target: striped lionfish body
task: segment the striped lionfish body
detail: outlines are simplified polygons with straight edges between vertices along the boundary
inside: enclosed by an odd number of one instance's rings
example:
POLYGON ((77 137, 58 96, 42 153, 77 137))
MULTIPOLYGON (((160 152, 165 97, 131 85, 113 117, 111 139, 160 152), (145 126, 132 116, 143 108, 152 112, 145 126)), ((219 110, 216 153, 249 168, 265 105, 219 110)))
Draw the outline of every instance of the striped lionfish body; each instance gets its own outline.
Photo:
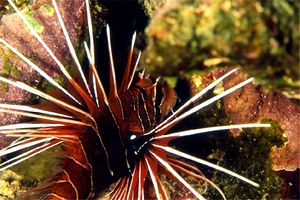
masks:
MULTIPOLYGON (((119 98, 112 98, 108 100, 109 106, 105 104, 95 110, 95 115, 92 115, 95 120, 98 131, 90 127, 79 127, 75 130, 68 128, 62 128, 59 132, 63 130, 68 131, 70 135, 77 137, 74 140, 64 141, 64 149, 63 170, 53 179, 53 183, 47 192, 51 196, 54 194, 67 199, 81 199, 91 197, 96 193, 106 188, 119 177, 125 176, 134 171, 134 164, 139 156, 134 154, 134 149, 139 148, 140 142, 144 142, 147 140, 142 140, 138 142, 130 142, 130 137, 140 137, 145 131, 149 131, 156 124, 155 101, 152 97, 156 92, 157 83, 153 84, 150 78, 141 75, 139 81, 124 93, 119 94, 119 98), (143 88, 139 87, 139 83, 144 84, 148 82, 143 88)), ((57 130, 56 127, 51 130, 57 130)))
POLYGON ((107 25, 107 34, 110 63, 109 72, 109 94, 105 91, 96 68, 92 25, 88 0, 85 1, 90 41, 89 47, 85 41, 84 45, 89 62, 89 77, 86 78, 74 49, 55 0, 51 0, 72 57, 80 75, 78 81, 69 73, 14 4, 11 0, 7 0, 12 7, 56 63, 68 82, 69 88, 65 89, 19 51, 4 40, 0 38, 0 42, 22 59, 26 63, 35 70, 57 89, 57 94, 48 94, 24 83, 0 77, 0 81, 25 90, 47 100, 48 104, 37 107, 21 105, 0 104, 0 112, 11 113, 35 118, 35 121, 4 126, 0 127, 1 134, 12 137, 18 137, 18 139, 6 148, 0 151, 0 156, 2 156, 25 149, 26 151, 2 163, 0 170, 6 169, 57 145, 62 145, 61 171, 46 184, 35 190, 35 194, 44 199, 84 199, 97 198, 100 192, 115 182, 115 187, 108 196, 112 199, 140 199, 149 198, 145 193, 145 185, 153 187, 156 199, 169 199, 168 193, 158 175, 164 173, 185 187, 198 199, 205 199, 180 174, 186 174, 206 182, 219 191, 220 195, 225 199, 225 195, 216 185, 206 178, 192 163, 199 163, 218 170, 240 179, 254 186, 258 186, 258 184, 231 171, 168 146, 169 142, 174 139, 212 131, 254 127, 269 127, 269 124, 245 124, 211 127, 171 133, 170 129, 181 121, 194 113, 251 82, 251 78, 197 105, 193 106, 198 99, 226 78, 234 73, 236 69, 230 71, 213 82, 185 103, 174 112, 170 112, 173 108, 176 101, 176 93, 162 81, 153 79, 143 72, 134 77, 140 56, 140 52, 133 63, 133 50, 136 34, 134 34, 121 85, 117 87, 110 38, 110 30, 107 25), (49 104, 54 109, 48 110, 49 104), (175 155, 180 159, 174 159, 175 155))

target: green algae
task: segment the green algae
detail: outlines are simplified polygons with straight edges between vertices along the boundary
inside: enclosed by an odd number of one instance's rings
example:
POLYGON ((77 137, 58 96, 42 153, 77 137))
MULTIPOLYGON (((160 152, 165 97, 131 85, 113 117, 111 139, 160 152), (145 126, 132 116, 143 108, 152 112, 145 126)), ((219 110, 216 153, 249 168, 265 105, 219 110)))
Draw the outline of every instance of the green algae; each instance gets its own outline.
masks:
MULTIPOLYGON (((36 32, 41 33, 44 31, 44 26, 39 23, 38 23, 33 14, 32 11, 28 10, 25 10, 23 13, 23 14, 27 20, 29 22, 36 32)), ((27 30, 31 30, 25 25, 23 26, 25 26, 27 30)))
POLYGON ((20 78, 22 74, 20 70, 19 70, 13 65, 9 62, 7 62, 9 61, 5 62, 2 70, 2 76, 7 77, 11 77, 13 76, 17 78, 20 78))
POLYGON ((51 5, 47 4, 43 4, 42 7, 42 9, 46 12, 44 13, 48 16, 53 16, 55 14, 55 10, 54 9, 51 5))
MULTIPOLYGON (((284 181, 279 177, 276 174, 272 169, 272 164, 270 158, 271 149, 275 146, 281 146, 286 142, 286 138, 283 135, 283 131, 276 121, 268 119, 263 119, 260 123, 269 123, 273 126, 270 128, 262 128, 244 129, 237 137, 231 136, 228 137, 223 148, 219 148, 218 150, 223 152, 223 156, 219 160, 218 164, 228 169, 233 169, 233 171, 237 172, 241 175, 246 177, 254 181, 260 185, 259 188, 254 187, 235 178, 220 172, 214 172, 212 180, 220 186, 228 199, 280 199, 280 193, 279 188, 284 181)), ((218 198, 218 195, 209 189, 208 193, 209 199, 213 199, 218 198)))
POLYGON ((148 48, 145 53, 145 58, 151 62, 151 69, 166 72, 167 69, 176 68, 171 71, 175 72, 178 67, 182 66, 191 68, 196 66, 210 58, 223 57, 237 57, 236 51, 244 51, 245 53, 239 52, 239 56, 255 49, 262 52, 267 49, 266 42, 267 35, 266 29, 263 25, 262 20, 259 14, 258 8, 252 8, 253 5, 245 3, 245 7, 241 8, 237 5, 228 1, 213 1, 210 6, 197 1, 186 1, 186 3, 181 4, 177 7, 173 8, 158 20, 151 23, 147 30, 150 39, 148 48), (254 45, 247 45, 254 42, 254 45), (164 66, 169 66, 165 70, 164 66))
MULTIPOLYGON (((0 48, 0 56, 3 61, 3 65, 0 72, 1 76, 8 78, 10 77, 19 78, 22 76, 22 72, 10 62, 10 58, 15 58, 16 56, 16 55, 12 53, 8 53, 8 54, 4 52, 4 49, 0 48)), ((7 92, 8 90, 9 85, 5 83, 1 82, 0 84, 2 92, 7 92)))
MULTIPOLYGON (((1 75, 4 77, 10 77, 14 76, 21 77, 22 74, 21 73, 16 67, 9 62, 4 62, 4 66, 3 66, 1 75)), ((7 92, 8 90, 9 85, 6 83, 1 82, 1 84, 0 82, 1 88, 3 92, 7 92)))
MULTIPOLYGON (((41 86, 40 84, 39 89, 46 93, 49 92, 56 90, 57 88, 51 84, 51 83, 46 80, 44 80, 41 82, 41 86)), ((61 77, 54 77, 53 80, 59 84, 59 85, 64 86, 65 84, 65 78, 61 77)))
POLYGON ((165 77, 163 78, 171 88, 175 88, 177 83, 178 77, 174 76, 167 76, 169 77, 165 77))
MULTIPOLYGON (((4 14, 9 13, 13 13, 15 12, 13 8, 9 5, 7 1, 2 2, 1 0, 0 3, 3 5, 0 5, 0 19, 4 14)), ((27 6, 30 2, 30 0, 13 0, 13 1, 17 7, 21 10, 27 7, 27 6)))
POLYGON ((13 166, 11 169, 12 171, 16 172, 22 176, 23 176, 23 185, 30 187, 35 186, 37 182, 43 181, 47 178, 51 177, 51 175, 53 175, 56 170, 56 168, 53 163, 55 163, 55 159, 58 155, 58 153, 59 147, 58 147, 46 151, 31 158, 23 162, 22 164, 13 166))
MULTIPOLYGON (((284 181, 272 169, 272 163, 270 157, 271 150, 275 146, 281 146, 286 142, 286 138, 283 135, 283 131, 276 121, 265 119, 260 122, 273 124, 271 128, 259 128, 245 129, 237 136, 233 136, 229 134, 225 135, 222 133, 210 133, 200 136, 194 137, 190 139, 181 139, 174 143, 177 147, 198 157, 235 172, 259 184, 258 188, 253 186, 227 174, 199 165, 200 170, 223 191, 227 199, 280 199, 280 187, 284 181)), ((220 199, 221 197, 219 193, 210 186, 207 191, 202 195, 207 199, 220 199)), ((208 118, 201 121, 207 121, 206 124, 223 123, 219 118, 217 122, 212 118, 208 118)), ((215 107, 216 111, 218 106, 215 107)))
POLYGON ((5 199, 16 199, 19 195, 36 186, 40 182, 53 176, 56 171, 57 171, 58 167, 54 165, 55 161, 55 157, 58 157, 59 155, 58 151, 60 150, 60 147, 55 147, 55 148, 48 150, 29 159, 22 162, 22 164, 18 164, 12 167, 8 170, 0 171, 0 200, 2 196, 5 199))
MULTIPOLYGON (((235 172, 259 184, 258 188, 253 186, 227 174, 198 164, 200 170, 223 191, 227 199, 280 199, 280 187, 284 181, 272 169, 272 162, 270 158, 271 149, 275 146, 282 146, 287 140, 283 135, 283 131, 276 121, 268 119, 264 119, 260 122, 273 124, 271 128, 258 128, 244 129, 238 136, 234 136, 228 133, 227 134, 219 132, 209 133, 189 139, 181 139, 174 143, 177 148, 182 149, 186 152, 208 161, 235 172)), ((212 116, 207 113, 222 113, 222 109, 219 110, 217 104, 212 108, 215 111, 205 110, 198 115, 201 119, 203 127, 210 126, 215 126, 215 123, 224 124, 228 120, 225 116, 221 121, 219 117, 201 118, 204 116, 212 116)), ((221 199, 220 194, 214 188, 210 187, 203 195, 206 199, 221 199)))
POLYGON ((5 83, 0 83, 2 93, 3 92, 7 92, 8 91, 9 85, 5 83))
MULTIPOLYGON (((280 178, 272 168, 271 154, 273 146, 279 147, 284 145, 287 140, 282 129, 277 121, 269 119, 262 119, 260 123, 272 124, 272 128, 259 128, 243 129, 236 137, 236 131, 234 135, 227 132, 217 132, 204 134, 190 138, 185 138, 172 142, 176 147, 208 161, 231 170, 256 182, 261 186, 258 188, 254 187, 236 178, 218 171, 204 168, 204 174, 222 189, 228 199, 280 199, 280 187, 284 181, 280 178)), ((184 125, 180 125, 179 128, 184 130, 202 127, 211 127, 219 125, 226 125, 231 124, 230 119, 224 109, 222 100, 220 100, 206 108, 202 109, 192 119, 184 121, 184 125)), ((204 78, 200 74, 191 76, 189 80, 191 89, 194 94, 203 87, 204 78)), ((224 88, 221 82, 214 90, 204 96, 200 101, 202 102, 220 93, 224 88)), ((222 198, 217 191, 210 187, 204 195, 208 199, 217 199, 222 198)), ((200 170, 203 170, 203 166, 199 165, 200 170)))
MULTIPOLYGON (((17 56, 13 53, 12 52, 6 53, 3 48, 0 48, 0 57, 1 57, 3 61, 3 65, 1 71, 1 75, 5 77, 11 77, 20 78, 22 74, 22 72, 10 62, 11 58, 17 58, 17 56)), ((6 48, 5 46, 4 48, 6 48)))
POLYGON ((138 0, 138 1, 143 7, 146 15, 150 17, 152 17, 154 15, 155 11, 157 11, 161 6, 167 2, 167 0, 138 0))
POLYGON ((5 170, 0 172, 0 199, 15 199, 18 192, 20 192, 21 188, 21 182, 23 178, 23 177, 19 175, 11 170, 5 170))

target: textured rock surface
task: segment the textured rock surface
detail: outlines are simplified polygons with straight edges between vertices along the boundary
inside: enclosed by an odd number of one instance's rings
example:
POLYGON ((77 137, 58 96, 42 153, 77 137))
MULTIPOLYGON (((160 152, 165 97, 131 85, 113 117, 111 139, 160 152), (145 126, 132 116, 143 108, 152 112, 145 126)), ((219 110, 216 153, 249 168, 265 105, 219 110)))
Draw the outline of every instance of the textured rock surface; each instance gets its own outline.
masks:
POLYGON ((300 5, 299 1, 290 1, 286 0, 276 1, 265 1, 255 0, 251 1, 195 0, 188 0, 178 1, 168 0, 163 7, 156 10, 146 31, 149 38, 148 46, 143 54, 142 62, 148 69, 152 73, 157 74, 172 75, 176 76, 178 71, 184 71, 194 69, 207 70, 207 68, 215 66, 223 66, 226 64, 240 65, 252 73, 258 80, 271 88, 275 88, 285 92, 287 96, 299 99, 299 40, 300 36, 299 31, 299 15, 300 5))
MULTIPOLYGON (((283 95, 278 92, 272 91, 265 92, 262 86, 253 83, 248 85, 223 98, 223 102, 224 110, 232 124, 249 123, 256 123, 263 119, 271 119, 277 121, 284 131, 284 135, 287 139, 287 141, 283 147, 274 147, 271 152, 272 164, 273 169, 277 171, 280 170, 285 170, 292 171, 300 167, 300 125, 299 121, 300 117, 300 107, 283 95)), ((201 88, 203 88, 217 77, 221 76, 222 72, 218 70, 212 73, 207 73, 202 76, 197 75, 191 76, 191 90, 193 96, 201 88)), ((225 90, 245 80, 249 75, 240 71, 225 80, 222 87, 225 90)), ((233 131, 233 134, 238 135, 240 131, 233 131)))
MULTIPOLYGON (((31 35, 29 30, 23 23, 16 13, 6 14, 0 19, 0 37, 4 39, 13 46, 25 55, 42 69, 49 75, 55 78, 59 78, 61 74, 57 66, 50 56, 37 40, 31 35)), ((56 17, 54 14, 54 10, 47 1, 45 2, 39 2, 39 4, 32 4, 22 10, 23 13, 43 39, 45 42, 63 64, 68 67, 70 59, 69 51, 56 17)), ((26 83, 32 86, 39 86, 41 78, 39 74, 31 68, 29 67, 7 48, 0 44, 0 74, 26 83)), ((82 27, 85 22, 84 7, 83 0, 73 0, 71 1, 62 1, 59 5, 60 10, 65 22, 66 27, 73 42, 75 44, 82 32, 82 27)), ((17 88, 0 83, 0 103, 28 104, 33 100, 31 95, 24 91, 17 88)), ((14 115, 0 113, 0 125, 10 124, 15 123, 21 120, 25 120, 23 117, 14 115)), ((3 138, 0 138, 0 147, 7 145, 7 140, 3 138)))
MULTIPOLYGON (((220 165, 236 171, 251 179, 257 181, 260 185, 260 189, 244 186, 236 186, 239 182, 221 173, 217 173, 213 180, 218 183, 229 199, 234 198, 257 199, 267 196, 274 199, 284 196, 295 197, 295 190, 297 183, 296 179, 289 180, 285 178, 286 173, 282 172, 283 180, 273 171, 282 169, 289 170, 295 170, 299 165, 299 128, 298 120, 299 116, 299 106, 296 105, 283 95, 272 91, 266 92, 263 88, 255 83, 249 84, 205 109, 199 112, 196 121, 198 125, 205 127, 230 124, 251 123, 255 123, 259 122, 272 124, 272 128, 256 129, 231 130, 231 135, 223 135, 217 132, 201 138, 195 142, 191 142, 196 146, 193 148, 186 144, 184 147, 204 157, 218 161, 220 165), (200 152, 196 150, 198 146, 202 146, 200 152)), ((225 72, 217 70, 211 73, 194 74, 188 79, 191 87, 191 97, 225 72)), ((229 77, 222 83, 217 86, 213 91, 202 98, 201 102, 241 82, 249 76, 240 70, 229 77)), ((210 199, 219 198, 211 193, 210 199)))
MULTIPOLYGON (((231 95, 224 98, 224 108, 232 121, 233 124, 242 123, 247 123, 256 122, 264 118, 272 119, 278 122, 283 129, 288 140, 284 147, 278 148, 274 147, 271 155, 273 163, 273 170, 296 170, 300 165, 300 146, 299 142, 300 134, 300 125, 299 121, 300 117, 300 107, 291 102, 287 97, 279 93, 271 91, 265 94, 261 89, 261 88, 252 84, 249 84, 231 95)), ((224 88, 227 89, 240 82, 245 80, 245 74, 239 73, 224 82, 224 88)))

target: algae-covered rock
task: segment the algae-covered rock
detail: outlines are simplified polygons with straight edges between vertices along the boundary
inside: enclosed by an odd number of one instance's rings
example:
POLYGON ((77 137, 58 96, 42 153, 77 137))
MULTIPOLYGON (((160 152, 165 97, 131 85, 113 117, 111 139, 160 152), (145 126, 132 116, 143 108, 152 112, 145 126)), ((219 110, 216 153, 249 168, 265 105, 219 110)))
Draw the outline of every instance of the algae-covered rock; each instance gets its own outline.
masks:
MULTIPOLYGON (((61 73, 57 65, 38 41, 33 37, 28 28, 24 25, 22 21, 6 2, 5 11, 0 19, 0 37, 15 47, 49 75, 56 79, 61 78, 61 73)), ((58 23, 50 2, 46 1, 31 2, 27 1, 16 1, 17 5, 27 19, 60 61, 68 67, 70 60, 70 56, 65 39, 58 23)), ((1 43, 0 46, 0 75, 18 80, 35 87, 39 85, 41 77, 38 73, 28 66, 19 58, 1 43)), ((72 41, 77 41, 82 32, 82 27, 85 23, 85 19, 82 10, 83 1, 77 1, 64 1, 59 4, 63 18, 68 20, 66 26, 69 32, 72 41)), ((6 103, 25 104, 31 103, 35 99, 26 91, 8 85, 0 82, 0 102, 6 103)), ((0 125, 15 123, 21 120, 25 120, 24 117, 4 113, 0 113, 0 125)), ((0 141, 7 140, 0 136, 0 141)))
MULTIPOLYGON (((7 2, 0 1, 0 37, 16 48, 38 66, 42 69, 50 76, 57 80, 61 80, 61 73, 57 65, 38 41, 33 37, 28 28, 24 25, 22 21, 8 4, 7 2)), ((61 62, 68 68, 70 63, 70 55, 66 42, 54 11, 51 5, 51 1, 30 1, 14 1, 30 23, 61 62)), ((0 46, 0 75, 15 80, 21 81, 34 87, 38 87, 43 86, 41 77, 38 73, 28 66, 17 56, 1 43, 0 46)), ((83 31, 83 27, 85 24, 85 12, 83 12, 83 5, 84 1, 80 0, 72 1, 60 1, 58 5, 62 15, 66 22, 66 28, 68 29, 71 39, 75 45, 83 31)), ((17 166, 12 169, 25 176, 22 183, 29 187, 35 185, 38 181, 42 180, 52 172, 52 168, 49 168, 50 164, 53 164, 53 159, 46 152, 44 159, 38 160, 44 156, 34 158, 17 166)), ((0 83, 0 102, 11 104, 28 104, 38 99, 32 97, 32 95, 25 91, 2 83, 0 83)), ((28 119, 18 115, 14 115, 6 113, 0 113, 0 125, 5 125, 15 123, 28 121, 28 119)), ((0 135, 0 148, 8 146, 15 138, 0 135)), ((3 196, 9 198, 12 194, 11 190, 5 189, 4 185, 0 189, 5 190, 3 196)), ((17 177, 13 175, 11 181, 19 181, 19 179, 13 180, 17 177)), ((1 181, 6 179, 0 178, 1 181)))
POLYGON ((286 0, 278 1, 234 1, 224 0, 210 1, 203 0, 199 1, 188 0, 179 2, 174 8, 174 6, 167 9, 163 8, 157 10, 146 30, 149 40, 149 44, 144 54, 142 61, 152 73, 159 74, 175 75, 181 70, 185 71, 196 68, 201 69, 226 63, 236 63, 240 64, 258 78, 262 82, 269 85, 274 88, 279 88, 288 92, 293 91, 300 87, 298 79, 299 75, 299 16, 299 1, 290 1, 286 0))
POLYGON ((58 147, 43 152, 28 159, 19 164, 16 165, 7 170, 1 171, 0 174, 0 200, 2 196, 5 199, 14 199, 23 195, 29 190, 30 191, 35 187, 41 182, 47 179, 51 179, 54 175, 59 169, 59 161, 56 159, 61 156, 59 152, 60 148, 58 147))
POLYGON ((167 2, 169 1, 167 0, 139 0, 139 2, 142 6, 143 5, 145 12, 148 16, 153 16, 156 10, 166 3, 167 2))
POLYGON ((23 162, 22 164, 16 165, 6 170, 0 172, 0 199, 14 199, 18 197, 24 193, 29 189, 34 187, 40 182, 52 176, 57 171, 58 167, 53 164, 58 162, 55 162, 54 156, 57 156, 57 148, 40 154, 29 159, 23 162))
POLYGON ((59 156, 58 149, 60 148, 54 148, 49 150, 35 156, 29 159, 18 165, 13 166, 11 169, 19 174, 23 176, 23 184, 29 187, 35 186, 37 182, 43 181, 48 178, 55 173, 59 169, 57 157, 59 156))
MULTIPOLYGON (((247 184, 241 182, 235 178, 213 170, 209 170, 207 174, 211 174, 213 180, 224 192, 227 198, 232 199, 263 199, 267 198, 276 199, 282 195, 282 187, 288 188, 295 187, 296 182, 290 183, 289 181, 281 179, 274 170, 295 170, 300 164, 299 154, 300 150, 298 141, 300 128, 297 119, 300 116, 299 107, 291 102, 285 96, 277 94, 273 92, 264 93, 261 87, 255 84, 249 84, 242 88, 211 105, 199 111, 196 117, 191 120, 186 120, 185 125, 190 128, 207 127, 231 124, 256 123, 267 123, 272 124, 272 128, 257 128, 238 130, 231 130, 231 133, 227 132, 216 132, 195 137, 190 140, 179 141, 175 144, 184 150, 192 152, 200 157, 210 159, 211 162, 217 161, 219 165, 232 170, 260 184, 259 188, 253 187, 247 184), (276 105, 281 105, 279 110, 276 105)), ((194 95, 225 72, 217 70, 212 73, 201 72, 188 77, 191 96, 194 95)), ((247 74, 239 72, 229 77, 215 87, 215 89, 205 95, 198 101, 202 102, 228 89, 241 82, 247 78, 247 74)), ((210 199, 221 198, 214 190, 209 190, 208 195, 210 199)), ((185 90, 182 87, 178 90, 185 90)), ((291 196, 296 195, 291 192, 291 196)))
MULTIPOLYGON (((9 13, 14 12, 12 8, 9 6, 8 6, 9 4, 7 0, 0 0, 0 18, 5 14, 9 13)), ((30 1, 31 0, 15 0, 14 2, 16 6, 20 9, 22 9, 26 8, 30 1)))
MULTIPOLYGON (((270 155, 272 158, 272 168, 275 170, 296 170, 300 165, 300 147, 298 138, 300 137, 300 125, 298 121, 300 114, 300 107, 283 95, 277 92, 264 90, 263 86, 253 83, 247 85, 231 94, 224 97, 222 101, 217 102, 214 106, 207 108, 203 114, 199 113, 199 118, 207 119, 200 123, 204 126, 208 126, 229 123, 235 124, 248 123, 255 123, 265 118, 271 119, 278 122, 282 128, 287 141, 282 147, 273 147, 270 155)), ((202 89, 222 74, 222 71, 218 70, 212 73, 201 73, 197 75, 195 74, 189 78, 191 94, 192 96, 202 89)), ((204 99, 211 97, 213 93, 217 94, 222 91, 228 89, 245 80, 248 76, 246 73, 238 72, 226 79, 221 83, 209 94, 204 97, 204 99)), ((238 132, 233 132, 237 135, 238 135, 238 132)))
MULTIPOLYGON (((277 121, 284 131, 284 133, 288 140, 286 144, 282 147, 272 149, 272 168, 275 170, 296 170, 300 165, 300 147, 298 138, 300 137, 300 126, 299 122, 300 114, 300 107, 283 95, 277 92, 272 91, 264 92, 263 88, 254 84, 248 84, 248 85, 228 96, 224 98, 224 108, 232 123, 250 123, 259 121, 260 119, 267 118, 277 121)), ((227 89, 246 79, 246 75, 242 73, 238 73, 224 81, 224 88, 227 89)))
POLYGON ((202 63, 209 58, 223 57, 238 58, 245 56, 251 53, 258 56, 268 49, 268 43, 266 43, 267 35, 267 30, 263 23, 260 13, 262 8, 259 3, 253 3, 225 1, 185 1, 185 3, 180 4, 176 7, 168 11, 151 23, 147 29, 147 33, 149 36, 149 45, 144 57, 147 64, 148 62, 152 69, 166 71, 175 67, 174 72, 181 67, 195 67, 202 63), (250 44, 255 41, 255 44, 250 44))
MULTIPOLYGON (((280 199, 280 187, 284 181, 272 170, 270 155, 272 148, 276 146, 282 146, 286 140, 283 136, 283 132, 279 125, 276 121, 268 120, 262 120, 261 123, 271 123, 273 127, 266 129, 245 129, 236 137, 230 136, 226 138, 226 142, 223 142, 224 146, 218 149, 223 151, 223 155, 219 161, 220 166, 230 169, 258 183, 260 186, 257 188, 244 183, 237 179, 224 174, 220 172, 216 172, 213 176, 212 180, 220 186, 228 199, 280 199)), ((218 197, 210 191, 209 192, 212 196, 209 198, 214 199, 218 197)), ((210 157, 214 157, 211 154, 210 157)))
POLYGON ((23 178, 23 177, 10 170, 5 170, 0 172, 0 199, 15 199, 17 193, 20 192, 21 188, 21 182, 23 178))

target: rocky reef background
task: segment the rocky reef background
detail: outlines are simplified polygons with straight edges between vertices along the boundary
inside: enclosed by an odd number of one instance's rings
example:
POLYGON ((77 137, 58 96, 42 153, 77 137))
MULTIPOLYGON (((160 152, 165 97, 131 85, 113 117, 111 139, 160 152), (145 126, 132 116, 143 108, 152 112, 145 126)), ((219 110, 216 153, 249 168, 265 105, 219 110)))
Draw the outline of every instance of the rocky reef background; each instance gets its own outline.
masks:
MULTIPOLYGON (((264 122, 273 124, 271 129, 255 129, 227 132, 217 132, 176 141, 172 144, 178 148, 233 170, 259 183, 261 188, 254 188, 220 172, 198 166, 202 171, 222 189, 228 199, 299 199, 300 133, 300 77, 299 58, 300 28, 299 24, 300 2, 290 0, 232 0, 144 0, 120 1, 96 0, 91 2, 94 16, 95 35, 97 36, 97 63, 104 80, 108 63, 106 36, 103 27, 108 22, 111 28, 114 57, 118 72, 122 72, 124 67, 133 32, 137 31, 136 51, 143 50, 140 68, 155 76, 161 76, 177 90, 180 104, 232 67, 240 67, 239 71, 221 84, 211 93, 202 98, 205 99, 226 89, 250 76, 255 76, 255 82, 219 101, 214 105, 200 112, 190 120, 186 121, 176 128, 177 130, 189 128, 241 123, 264 122)), ((64 85, 61 74, 49 56, 32 36, 4 0, 0 0, 0 36, 7 40, 64 85)), ((56 170, 48 167, 55 161, 49 157, 55 157, 55 151, 50 151, 0 173, 0 198, 13 199, 19 190, 25 190, 50 176, 56 170)), ((51 7, 51 1, 46 0, 34 1, 16 1, 20 9, 24 9, 27 17, 62 62, 67 65, 69 70, 73 69, 64 39, 51 7)), ((28 67, 7 49, 0 45, 0 75, 23 81, 45 90, 51 90, 50 86, 39 77, 37 73, 28 67)), ((60 4, 62 15, 68 20, 66 25, 82 59, 85 63, 81 41, 86 38, 86 22, 84 17, 83 0, 63 0, 60 4)), ((34 104, 41 100, 25 92, 1 83, 0 102, 11 103, 34 104)), ((31 120, 18 116, 0 113, 0 125, 31 120)), ((168 189, 172 198, 184 198, 190 195, 185 190, 170 183, 168 189)), ((203 195, 209 199, 219 198, 218 194, 210 187, 203 195)), ((0 136, 0 148, 7 146, 13 139, 0 136)), ((203 185, 199 185, 199 190, 203 189, 203 185)))

